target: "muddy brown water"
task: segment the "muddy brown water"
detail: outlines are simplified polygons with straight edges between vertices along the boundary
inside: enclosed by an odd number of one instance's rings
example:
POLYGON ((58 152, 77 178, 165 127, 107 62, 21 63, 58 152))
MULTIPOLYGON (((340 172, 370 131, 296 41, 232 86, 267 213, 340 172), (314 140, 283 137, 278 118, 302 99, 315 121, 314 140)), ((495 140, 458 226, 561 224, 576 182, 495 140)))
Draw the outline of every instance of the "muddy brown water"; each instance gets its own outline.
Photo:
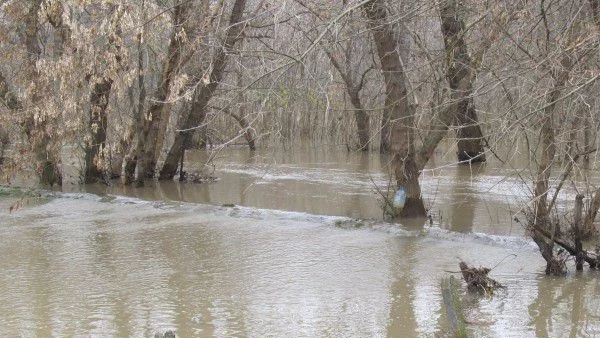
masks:
MULTIPOLYGON (((244 149, 228 149, 218 154, 215 163, 217 182, 201 184, 162 183, 142 188, 87 186, 84 192, 74 186, 40 199, 34 198, 16 212, 7 212, 17 196, 0 198, 0 272, 0 332, 7 337, 148 337, 171 328, 180 337, 429 337, 444 336, 447 325, 441 299, 440 279, 455 272, 460 258, 474 265, 495 267, 491 275, 507 287, 490 298, 469 299, 464 308, 472 337, 600 337, 600 281, 598 272, 571 273, 565 278, 550 278, 543 275, 544 262, 513 215, 527 198, 527 185, 512 170, 490 164, 478 167, 434 165, 424 173, 423 190, 432 211, 431 224, 389 224, 382 221, 374 185, 386 186, 386 159, 374 154, 348 153, 338 149, 319 150, 308 148, 292 151, 262 150, 252 155, 244 149)), ((206 161, 206 152, 190 154, 187 166, 190 171, 206 161)))

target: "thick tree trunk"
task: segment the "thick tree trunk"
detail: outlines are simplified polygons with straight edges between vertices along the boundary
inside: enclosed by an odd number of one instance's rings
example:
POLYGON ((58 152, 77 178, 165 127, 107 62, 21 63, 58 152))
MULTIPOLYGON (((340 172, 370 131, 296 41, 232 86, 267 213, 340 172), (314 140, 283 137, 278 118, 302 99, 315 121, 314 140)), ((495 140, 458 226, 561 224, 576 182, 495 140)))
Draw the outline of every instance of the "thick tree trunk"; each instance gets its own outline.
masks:
MULTIPOLYGON (((100 79, 93 85, 90 97, 90 109, 88 127, 89 125, 90 141, 86 146, 85 153, 85 162, 84 183, 90 183, 101 182, 106 180, 109 167, 106 161, 105 154, 108 122, 107 109, 114 79, 105 74, 100 74, 100 79)), ((114 49, 114 63, 117 70, 123 69, 125 61, 122 57, 120 20, 123 14, 123 7, 118 7, 111 21, 111 30, 108 40, 110 49, 114 49)))
POLYGON ((474 71, 464 38, 465 32, 465 26, 460 4, 460 0, 444 0, 440 7, 441 27, 445 45, 447 65, 447 77, 451 91, 452 107, 455 116, 454 123, 457 127, 458 149, 457 156, 459 163, 486 162, 483 144, 483 136, 474 105, 473 92, 474 71))
POLYGON ((173 30, 171 34, 170 41, 166 58, 159 85, 154 95, 155 99, 154 103, 150 106, 145 114, 143 122, 143 131, 138 135, 136 156, 138 172, 137 173, 137 180, 138 184, 142 184, 145 179, 153 177, 156 169, 156 164, 164 139, 164 131, 168 122, 170 114, 170 104, 166 102, 170 92, 173 79, 179 67, 182 54, 182 50, 183 44, 181 30, 184 26, 184 23, 189 19, 191 2, 187 1, 180 2, 174 7, 173 18, 173 30))
POLYGON ((169 150, 162 168, 159 174, 159 180, 171 180, 175 175, 186 150, 192 144, 193 133, 197 131, 204 122, 206 115, 206 111, 208 103, 212 97, 214 91, 218 82, 212 82, 207 85, 202 87, 196 94, 193 102, 190 108, 189 112, 182 114, 183 123, 180 123, 180 131, 176 133, 174 141, 169 150))
POLYGON ((236 0, 233 6, 225 39, 221 47, 217 51, 212 66, 212 70, 209 76, 209 83, 205 85, 201 84, 197 87, 189 114, 183 114, 180 125, 182 131, 176 134, 174 141, 167 154, 165 161, 159 175, 159 179, 164 180, 168 180, 173 179, 177 171, 178 165, 186 149, 191 142, 192 134, 204 121, 208 104, 221 80, 222 80, 227 63, 228 55, 232 50, 235 43, 240 39, 244 26, 241 22, 243 13, 246 5, 246 0, 236 0))
POLYGON ((404 188, 406 192, 406 201, 399 217, 422 217, 426 215, 421 193, 420 185, 418 180, 420 171, 415 162, 414 155, 414 119, 407 98, 406 76, 398 53, 397 42, 387 14, 384 2, 380 0, 367 1, 363 6, 364 12, 369 21, 369 27, 372 33, 377 49, 386 88, 385 110, 390 118, 391 130, 391 146, 396 184, 398 189, 404 188))
POLYGON ((484 140, 481 128, 474 107, 472 98, 470 98, 466 108, 460 107, 462 113, 457 114, 457 118, 456 123, 459 128, 457 131, 458 144, 457 142, 457 159, 460 164, 464 164, 485 162, 486 158, 484 150, 484 140))
POLYGON ((91 137, 90 141, 85 150, 85 164, 84 183, 93 183, 105 180, 105 165, 103 159, 104 156, 103 151, 106 145, 107 125, 107 108, 113 81, 110 79, 103 79, 101 82, 94 84, 90 98, 90 103, 91 107, 90 111, 89 122, 91 137))

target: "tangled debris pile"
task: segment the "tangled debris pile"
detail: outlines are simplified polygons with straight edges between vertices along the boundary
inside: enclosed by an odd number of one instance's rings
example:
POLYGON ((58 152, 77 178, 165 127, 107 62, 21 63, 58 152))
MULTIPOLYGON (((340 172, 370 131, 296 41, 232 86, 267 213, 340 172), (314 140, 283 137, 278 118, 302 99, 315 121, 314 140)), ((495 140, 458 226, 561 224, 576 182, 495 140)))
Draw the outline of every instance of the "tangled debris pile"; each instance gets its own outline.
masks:
POLYGON ((463 277, 468 286, 468 290, 471 291, 480 292, 486 295, 492 295, 496 289, 505 287, 501 284, 488 276, 488 274, 492 269, 482 267, 478 268, 470 267, 464 262, 462 260, 459 264, 460 269, 463 277))

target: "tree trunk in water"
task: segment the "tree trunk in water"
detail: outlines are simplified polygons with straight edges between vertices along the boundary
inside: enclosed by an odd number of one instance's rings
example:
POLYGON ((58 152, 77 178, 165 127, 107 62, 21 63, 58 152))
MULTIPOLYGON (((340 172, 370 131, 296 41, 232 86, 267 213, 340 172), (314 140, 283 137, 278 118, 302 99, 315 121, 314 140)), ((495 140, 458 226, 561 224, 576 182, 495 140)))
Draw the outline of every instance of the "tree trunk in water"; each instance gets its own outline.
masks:
MULTIPOLYGON (((230 112, 230 115, 237 121, 241 128, 240 132, 242 132, 250 150, 252 151, 256 150, 254 129, 250 127, 247 117, 247 108, 248 104, 244 90, 239 93, 239 110, 237 115, 230 112)), ((237 71, 237 82, 238 88, 244 88, 243 77, 243 72, 244 70, 242 61, 240 61, 237 71)), ((240 41, 240 49, 244 50, 243 49, 243 41, 240 41)))
POLYGON ((155 172, 159 153, 162 147, 163 139, 158 139, 161 135, 164 139, 164 130, 169 119, 170 113, 169 108, 172 105, 166 102, 170 92, 173 79, 179 66, 182 53, 182 46, 183 44, 181 30, 185 28, 184 24, 188 19, 190 10, 191 2, 188 1, 180 2, 180 0, 174 8, 173 17, 173 30, 171 34, 170 41, 167 54, 158 88, 155 93, 155 102, 148 108, 143 121, 143 132, 138 135, 137 149, 136 154, 138 173, 137 182, 141 185, 145 179, 153 177, 155 172))
MULTIPOLYGON (((86 146, 85 155, 85 164, 84 183, 91 183, 105 181, 108 176, 109 167, 106 160, 106 153, 107 121, 108 123, 107 110, 111 90, 113 83, 113 78, 106 74, 99 74, 99 82, 94 83, 92 91, 90 95, 90 103, 89 126, 91 137, 90 143, 86 146)), ((118 6, 115 10, 115 13, 111 20, 111 30, 108 40, 109 46, 116 51, 113 56, 116 67, 119 71, 124 68, 124 59, 122 55, 120 41, 122 41, 121 34, 120 22, 123 12, 122 6, 118 6)))
POLYGON ((101 82, 94 84, 90 99, 91 110, 90 111, 90 124, 91 140, 85 151, 85 164, 84 183, 90 183, 100 182, 105 180, 105 165, 103 160, 107 131, 107 108, 113 81, 110 79, 103 79, 101 82))
POLYGON ((188 112, 182 114, 183 123, 180 123, 180 131, 176 133, 174 141, 169 150, 162 168, 159 174, 159 180, 172 180, 176 173, 180 162, 184 155, 186 149, 191 145, 193 137, 193 133, 197 131, 204 122, 206 115, 207 104, 216 88, 216 83, 211 83, 203 87, 196 93, 199 97, 194 96, 194 100, 188 112), (214 88, 210 90, 207 88, 214 88))
POLYGON ((593 194, 589 205, 587 211, 585 218, 582 225, 582 236, 585 237, 598 233, 597 229, 594 226, 594 222, 598 212, 600 208, 600 188, 598 188, 593 194))
POLYGON ((369 151, 370 133, 369 128, 370 120, 369 116, 366 112, 361 102, 358 90, 352 90, 348 89, 350 100, 354 108, 354 114, 357 127, 357 131, 359 142, 359 150, 364 151, 369 151))
POLYGON ((460 127, 457 131, 458 144, 457 145, 458 150, 457 155, 457 159, 460 164, 465 164, 485 162, 486 158, 483 145, 484 138, 478 120, 473 103, 472 98, 469 98, 465 108, 459 106, 462 112, 457 115, 456 124, 460 127))
POLYGON ((582 238, 581 223, 582 219, 583 207, 583 200, 584 196, 581 194, 576 195, 576 200, 574 214, 574 219, 573 234, 576 253, 575 259, 576 263, 576 271, 582 271, 584 262, 582 252, 583 248, 582 243, 582 238))
POLYGON ((221 80, 222 80, 227 62, 228 54, 231 52, 234 45, 241 37, 244 26, 241 22, 243 13, 246 5, 246 0, 236 0, 232 8, 229 24, 223 44, 217 51, 213 61, 212 70, 209 76, 209 83, 205 85, 199 84, 194 95, 194 99, 189 114, 183 114, 180 125, 182 131, 177 133, 173 143, 167 154, 165 161, 159 175, 159 179, 164 180, 168 180, 173 179, 177 171, 178 165, 186 149, 191 142, 192 134, 204 121, 208 104, 221 80))
POLYGON ((370 120, 369 116, 365 110, 360 99, 360 91, 362 90, 364 83, 364 79, 368 71, 365 71, 362 75, 360 81, 357 81, 350 67, 350 60, 352 53, 352 43, 349 42, 346 47, 345 54, 346 59, 345 68, 342 65, 333 53, 325 48, 324 49, 330 61, 341 77, 344 82, 346 91, 350 99, 350 101, 354 109, 354 115, 357 128, 357 134, 359 141, 358 149, 362 151, 368 151, 370 142, 370 120))
POLYGON ((457 156, 459 163, 486 162, 483 146, 483 136, 474 105, 473 96, 473 82, 475 78, 471 60, 464 40, 465 30, 464 18, 462 18, 459 0, 446 0, 440 5, 441 29, 444 37, 447 65, 447 77, 451 91, 452 104, 455 116, 454 123, 457 127, 458 149, 457 156))
POLYGON ((563 264, 554 257, 553 249, 554 247, 554 229, 551 230, 550 211, 548 204, 549 179, 551 175, 551 171, 555 157, 556 149, 554 121, 554 117, 556 102, 559 99, 562 88, 568 79, 571 66, 569 62, 568 55, 561 62, 563 69, 554 76, 555 82, 553 90, 547 96, 547 104, 543 112, 543 120, 540 133, 541 145, 541 157, 538 163, 538 172, 534 188, 533 204, 534 208, 533 220, 531 220, 533 229, 532 236, 538 246, 543 257, 547 261, 546 274, 552 274, 557 275, 564 274, 564 269, 563 264), (551 238, 543 236, 541 232, 546 232, 551 234, 551 238))
MULTIPOLYGON (((145 106, 146 95, 145 76, 144 74, 145 70, 144 57, 145 59, 145 49, 143 45, 144 38, 146 35, 146 29, 145 29, 137 35, 138 55, 137 79, 138 85, 139 95, 133 123, 134 133, 135 140, 132 138, 129 150, 123 161, 121 176, 121 180, 123 184, 131 184, 135 179, 135 171, 138 159, 141 158, 142 148, 138 144, 144 132, 144 126, 143 113, 145 106)), ((144 0, 142 4, 144 12, 144 18, 146 17, 145 4, 144 0)))
POLYGON ((226 110, 225 113, 229 115, 238 122, 239 125, 250 150, 256 150, 255 140, 255 136, 253 128, 251 128, 244 111, 246 109, 242 106, 240 109, 240 113, 236 114, 226 110))
POLYGON ((422 199, 420 185, 418 180, 420 171, 415 162, 414 155, 414 118, 408 103, 407 96, 406 76, 398 53, 397 42, 388 17, 385 6, 382 0, 372 0, 363 5, 364 12, 369 21, 369 27, 372 33, 377 49, 386 88, 385 110, 390 118, 391 130, 391 148, 393 155, 393 164, 397 189, 404 188, 406 192, 406 201, 399 217, 425 217, 426 213, 422 199))

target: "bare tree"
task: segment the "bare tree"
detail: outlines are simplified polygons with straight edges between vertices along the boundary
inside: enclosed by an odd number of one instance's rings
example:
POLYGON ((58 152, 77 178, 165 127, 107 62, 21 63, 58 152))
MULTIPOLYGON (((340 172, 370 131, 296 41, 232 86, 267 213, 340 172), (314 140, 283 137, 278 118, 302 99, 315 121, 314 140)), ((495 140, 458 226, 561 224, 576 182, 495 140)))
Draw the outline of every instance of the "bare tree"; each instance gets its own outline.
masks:
POLYGON ((463 15, 465 9, 460 0, 446 0, 441 2, 440 7, 441 26, 446 52, 447 76, 451 92, 451 100, 456 102, 453 106, 455 110, 454 123, 457 127, 458 147, 457 155, 459 163, 485 162, 486 159, 483 146, 483 136, 474 105, 473 92, 473 83, 475 79, 475 70, 465 42, 466 30, 463 15))
POLYGON ((177 133, 174 140, 167 153, 167 157, 159 175, 159 179, 172 179, 175 175, 177 171, 178 165, 182 160, 185 150, 191 142, 192 132, 203 124, 209 102, 223 77, 228 58, 236 42, 242 38, 242 32, 244 28, 244 24, 242 19, 246 4, 246 0, 236 0, 232 6, 231 13, 229 20, 229 25, 226 31, 224 40, 218 49, 212 61, 211 70, 207 78, 207 83, 202 82, 198 83, 194 92, 192 105, 188 112, 182 116, 177 133))

